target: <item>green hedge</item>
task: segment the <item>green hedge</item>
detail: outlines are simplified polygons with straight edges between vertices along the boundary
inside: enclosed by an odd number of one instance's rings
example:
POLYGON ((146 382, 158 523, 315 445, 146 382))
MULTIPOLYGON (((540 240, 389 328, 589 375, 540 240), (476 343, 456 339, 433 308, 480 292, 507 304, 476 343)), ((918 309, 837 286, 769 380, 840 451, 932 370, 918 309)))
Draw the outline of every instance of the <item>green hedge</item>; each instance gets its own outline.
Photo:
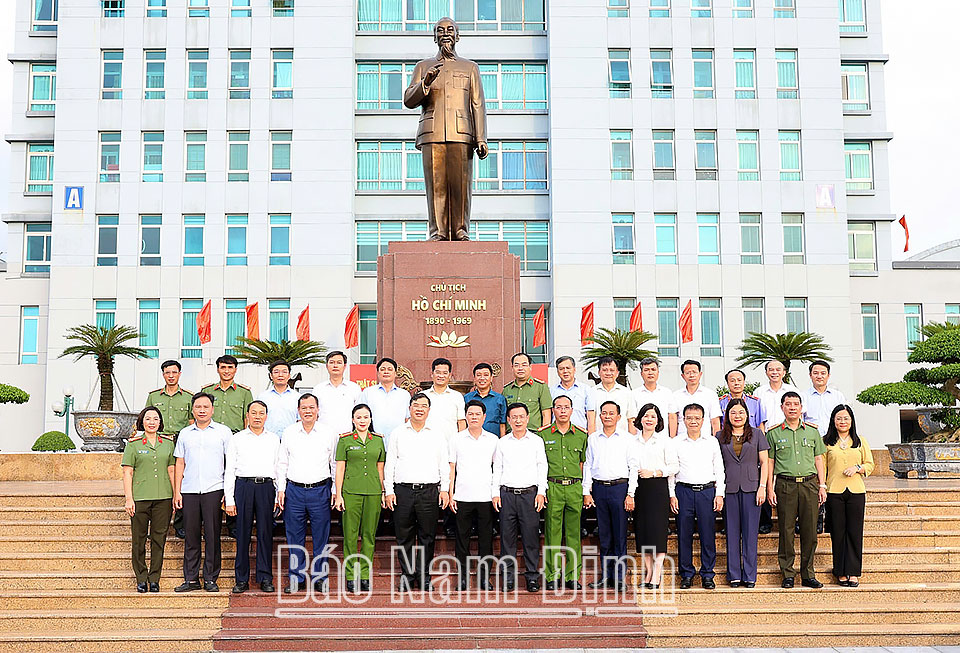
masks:
POLYGON ((36 441, 32 447, 32 451, 45 451, 50 452, 75 450, 75 446, 68 436, 62 432, 58 431, 50 431, 40 436, 36 441))
POLYGON ((30 395, 24 391, 14 386, 0 383, 0 404, 11 403, 15 403, 19 404, 26 403, 29 399, 30 395))

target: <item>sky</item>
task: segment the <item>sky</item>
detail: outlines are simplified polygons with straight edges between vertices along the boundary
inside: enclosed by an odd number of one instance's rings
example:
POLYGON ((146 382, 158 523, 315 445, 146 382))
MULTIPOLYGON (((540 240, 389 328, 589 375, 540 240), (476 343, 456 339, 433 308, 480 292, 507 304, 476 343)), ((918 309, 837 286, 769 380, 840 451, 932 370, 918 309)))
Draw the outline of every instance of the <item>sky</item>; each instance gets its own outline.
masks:
MULTIPOLYGON (((956 0, 882 0, 883 50, 891 58, 885 66, 885 97, 887 105, 887 129, 895 134, 890 146, 891 211, 898 215, 906 214, 910 232, 910 253, 903 253, 903 233, 898 225, 894 225, 892 244, 894 260, 901 259, 948 240, 960 239, 960 211, 954 189, 957 185, 960 162, 949 153, 949 147, 933 148, 956 129, 956 114, 960 101, 960 85, 942 80, 955 77, 953 69, 955 26, 960 23, 960 3, 956 0)), ((12 66, 5 58, 13 50, 14 5, 25 0, 0 0, 0 107, 0 133, 10 133, 12 66)), ((7 213, 10 160, 9 144, 0 141, 0 213, 7 213)), ((0 258, 5 258, 7 231, 0 224, 0 258)))

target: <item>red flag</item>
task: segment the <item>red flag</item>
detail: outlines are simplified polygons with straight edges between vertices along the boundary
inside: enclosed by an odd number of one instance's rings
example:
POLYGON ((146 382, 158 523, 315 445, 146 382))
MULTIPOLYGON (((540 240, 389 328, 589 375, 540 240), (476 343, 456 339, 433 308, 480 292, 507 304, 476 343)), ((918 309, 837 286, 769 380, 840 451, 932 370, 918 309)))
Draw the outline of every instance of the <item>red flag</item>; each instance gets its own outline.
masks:
POLYGON ((304 341, 310 340, 310 328, 309 305, 307 305, 299 315, 296 331, 297 340, 304 341))
POLYGON ((581 345, 584 346, 593 342, 594 328, 594 303, 592 303, 582 307, 582 312, 580 326, 581 345))
POLYGON ((905 216, 904 214, 898 222, 903 227, 905 234, 905 243, 903 251, 906 252, 909 250, 909 230, 905 216))
POLYGON ((681 339, 682 344, 683 343, 693 342, 692 300, 688 300, 688 303, 683 310, 679 319, 679 324, 681 339))
POLYGON ((630 331, 643 331, 642 322, 642 317, 641 302, 638 301, 630 317, 629 328, 630 331))
POLYGON ((534 333, 532 346, 535 348, 546 345, 545 314, 545 305, 541 304, 540 308, 535 315, 533 320, 534 326, 534 333))
POLYGON ((354 305, 348 314, 345 325, 344 338, 346 348, 358 347, 359 343, 359 305, 354 305))
POLYGON ((255 340, 259 340, 259 319, 258 302, 253 303, 253 304, 246 306, 246 337, 255 340))
POLYGON ((201 344, 208 344, 211 340, 211 316, 212 312, 211 305, 211 300, 208 300, 199 313, 196 319, 198 337, 201 344))

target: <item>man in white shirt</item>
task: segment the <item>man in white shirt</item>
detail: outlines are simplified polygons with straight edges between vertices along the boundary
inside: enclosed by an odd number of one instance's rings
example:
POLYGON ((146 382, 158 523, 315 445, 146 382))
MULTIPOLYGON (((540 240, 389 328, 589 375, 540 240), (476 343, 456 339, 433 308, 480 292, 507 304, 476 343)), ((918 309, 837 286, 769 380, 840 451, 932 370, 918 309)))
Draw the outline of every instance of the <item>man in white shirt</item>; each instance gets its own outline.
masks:
POLYGON ((334 480, 336 468, 335 456, 338 437, 329 427, 318 424, 319 400, 312 393, 304 393, 298 400, 299 421, 288 426, 283 433, 277 459, 277 504, 283 509, 287 543, 290 547, 289 584, 284 593, 294 593, 307 586, 311 579, 315 591, 325 593, 327 589, 327 564, 324 551, 329 539, 332 506, 335 500, 334 480), (307 519, 311 523, 312 545, 312 558, 307 565, 305 545, 307 519))
POLYGON ((516 557, 518 535, 522 539, 526 586, 527 591, 532 593, 540 591, 539 572, 540 539, 539 534, 539 513, 545 505, 548 467, 543 439, 528 430, 529 411, 525 403, 515 402, 507 406, 507 419, 511 432, 502 437, 498 442, 493 461, 493 475, 490 492, 494 509, 500 513, 501 560, 504 571, 504 591, 513 591, 517 572, 516 557))
POLYGON ((389 443, 392 432, 404 423, 409 413, 410 393, 395 384, 397 373, 398 364, 391 358, 384 357, 379 360, 376 367, 378 379, 377 385, 367 387, 361 393, 358 403, 365 403, 370 407, 372 415, 372 430, 382 435, 384 439, 384 445, 389 451, 389 443))
POLYGON ((678 414, 686 406, 695 402, 705 409, 704 422, 711 435, 719 431, 722 413, 720 409, 719 399, 715 391, 701 384, 702 376, 702 369, 699 361, 688 359, 681 364, 681 371, 685 387, 674 392, 673 404, 678 414))
POLYGON ((560 378, 560 382, 549 389, 554 400, 559 396, 566 396, 570 398, 573 405, 570 421, 581 429, 585 430, 588 434, 593 433, 596 427, 596 409, 592 388, 577 382, 576 375, 575 360, 570 356, 562 356, 556 360, 557 373, 560 378))
POLYGON ((465 407, 467 428, 453 437, 449 446, 451 510, 457 517, 456 555, 460 566, 460 590, 467 590, 470 570, 469 547, 472 522, 476 515, 478 536, 478 558, 477 567, 478 585, 481 590, 492 589, 489 580, 489 560, 492 556, 493 510, 490 494, 493 458, 500 436, 484 430, 485 406, 480 400, 471 400, 465 407))
POLYGON ((627 514, 634 511, 634 497, 638 482, 639 452, 636 437, 618 427, 620 416, 620 408, 616 402, 606 401, 599 406, 602 429, 589 436, 583 470, 583 501, 585 507, 596 506, 601 559, 601 578, 589 584, 591 588, 609 587, 616 590, 627 589, 624 583, 627 534, 627 514))
POLYGON ((430 398, 423 393, 418 393, 409 399, 410 420, 396 428, 391 435, 384 468, 384 485, 386 507, 394 512, 394 525, 399 551, 399 563, 402 574, 398 588, 400 592, 411 591, 416 585, 426 592, 431 588, 430 571, 434 553, 435 536, 440 509, 449 506, 449 450, 445 435, 426 425, 430 408, 430 398), (415 553, 414 544, 420 547, 415 553))
MULTIPOLYGON (((761 430, 768 431, 780 425, 784 420, 784 415, 781 408, 781 399, 786 392, 791 391, 799 394, 799 390, 794 386, 783 381, 785 374, 785 365, 779 360, 769 360, 765 365, 765 373, 768 379, 768 384, 761 385, 754 392, 761 405, 764 418, 764 424, 761 430)), ((772 508, 768 499, 761 507, 761 513, 759 525, 759 534, 765 534, 770 533, 772 529, 772 508)))
POLYGON ((713 435, 701 433, 704 421, 704 409, 699 404, 691 403, 682 408, 686 435, 677 437, 673 442, 679 464, 679 471, 668 479, 671 510, 678 515, 678 553, 681 589, 689 589, 692 584, 692 578, 697 572, 693 564, 693 536, 695 525, 699 535, 701 568, 699 572, 703 589, 715 589, 714 570, 716 555, 716 541, 715 536, 716 514, 722 510, 725 491, 725 472, 719 443, 713 435))
POLYGON ((268 416, 265 425, 265 429, 281 436, 287 427, 298 420, 298 401, 300 393, 289 386, 291 371, 290 365, 286 361, 278 360, 270 364, 268 369, 271 380, 271 387, 261 393, 257 398, 265 403, 268 408, 268 416))
POLYGON ((643 385, 633 390, 632 395, 633 403, 637 410, 642 406, 648 403, 652 403, 657 406, 667 427, 667 432, 671 438, 676 436, 678 423, 677 413, 678 409, 674 403, 674 393, 668 388, 659 385, 658 381, 660 373, 659 362, 656 358, 648 357, 640 361, 640 369, 643 385))
POLYGON ((838 405, 846 404, 846 400, 842 392, 828 384, 830 376, 830 364, 826 361, 820 360, 809 364, 809 374, 811 382, 811 387, 802 394, 803 414, 804 421, 816 425, 821 436, 825 435, 829 427, 830 419, 833 411, 838 405))
POLYGON ((201 529, 204 543, 203 589, 210 592, 220 591, 217 582, 221 568, 221 548, 220 535, 221 513, 220 507, 223 499, 225 453, 231 437, 230 428, 212 421, 214 397, 206 393, 198 393, 192 396, 191 408, 194 422, 180 431, 175 447, 174 508, 183 510, 185 536, 183 573, 185 582, 175 589, 176 593, 202 589, 199 580, 201 529))
POLYGON ((618 362, 613 357, 602 357, 598 363, 598 371, 602 383, 592 389, 594 406, 598 407, 608 400, 616 403, 619 409, 619 420, 617 424, 617 429, 624 433, 634 434, 636 432, 632 422, 636 411, 630 389, 616 382, 620 372, 618 362))
POLYGON ((449 442, 457 434, 466 428, 464 395, 457 391, 448 387, 453 365, 447 358, 437 358, 432 363, 431 379, 434 385, 422 392, 430 398, 430 408, 426 424, 433 429, 442 432, 449 442))
POLYGON ((352 409, 359 401, 361 389, 357 384, 344 378, 347 360, 345 354, 341 351, 331 351, 326 356, 326 367, 328 374, 328 379, 317 386, 314 390, 320 401, 320 423, 327 426, 337 434, 353 431, 352 409))
POLYGON ((237 549, 235 561, 235 585, 232 593, 243 593, 248 589, 250 576, 249 547, 255 517, 258 526, 255 579, 263 592, 274 592, 272 562, 273 516, 276 498, 274 478, 280 442, 280 436, 264 429, 268 411, 266 404, 258 399, 247 406, 247 427, 231 437, 226 453, 224 488, 224 501, 227 514, 237 518, 237 549))

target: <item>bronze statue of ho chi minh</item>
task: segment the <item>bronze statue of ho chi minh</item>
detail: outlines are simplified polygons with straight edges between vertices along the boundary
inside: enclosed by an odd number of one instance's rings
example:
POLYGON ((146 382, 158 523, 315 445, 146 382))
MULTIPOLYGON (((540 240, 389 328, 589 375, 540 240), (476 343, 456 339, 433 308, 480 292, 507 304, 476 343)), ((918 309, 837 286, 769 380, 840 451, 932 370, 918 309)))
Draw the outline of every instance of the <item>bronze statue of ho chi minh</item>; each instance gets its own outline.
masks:
POLYGON ((404 103, 407 108, 423 107, 416 139, 416 147, 421 151, 428 209, 430 240, 469 240, 469 227, 474 149, 481 160, 487 156, 485 100, 478 66, 475 62, 457 56, 455 46, 459 38, 459 28, 451 18, 441 18, 434 27, 434 39, 440 48, 437 55, 417 63, 409 86, 404 93, 404 103))

